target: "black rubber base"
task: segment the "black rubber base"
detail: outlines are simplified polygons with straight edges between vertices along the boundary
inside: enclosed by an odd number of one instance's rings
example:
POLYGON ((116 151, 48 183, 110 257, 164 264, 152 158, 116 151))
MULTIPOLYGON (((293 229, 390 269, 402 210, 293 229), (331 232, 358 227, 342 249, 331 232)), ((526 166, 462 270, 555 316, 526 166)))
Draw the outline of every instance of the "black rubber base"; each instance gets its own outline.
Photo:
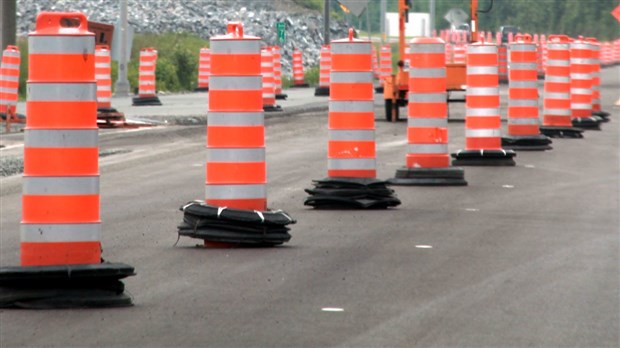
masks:
POLYGON ((288 214, 282 211, 268 211, 258 212, 254 211, 213 206, 200 202, 191 202, 180 208, 184 213, 183 221, 178 227, 178 235, 201 239, 210 242, 226 243, 241 246, 274 246, 282 244, 290 240, 291 236, 287 225, 297 223, 288 214))
POLYGON ((601 122, 609 122, 610 113, 606 111, 601 110, 599 111, 593 111, 592 114, 594 116, 601 118, 601 122))
POLYGON ((400 205, 401 201, 395 196, 394 191, 386 186, 387 182, 369 178, 352 178, 340 177, 338 178, 328 178, 313 181, 314 189, 304 189, 310 196, 305 200, 304 205, 311 206, 315 208, 332 209, 384 209, 400 205))
POLYGON ((601 130, 600 125, 600 124, 602 120, 600 117, 596 116, 590 116, 592 117, 580 118, 573 118, 572 121, 573 126, 576 127, 586 130, 601 130))
POLYGON ((508 136, 502 137, 502 148, 507 149, 525 151, 541 151, 550 150, 553 148, 549 145, 553 142, 547 136, 540 134, 542 135, 522 136, 508 136))
POLYGON ((316 89, 315 87, 315 91, 314 95, 317 96, 329 96, 330 92, 330 88, 328 87, 317 87, 316 89))
POLYGON ((267 105, 269 106, 264 106, 263 109, 266 112, 279 112, 283 111, 282 107, 279 105, 267 105))
POLYGON ((515 166, 516 164, 513 158, 517 154, 512 150, 505 150, 461 150, 450 155, 455 158, 452 162, 452 165, 461 166, 515 166))
POLYGON ((378 86, 374 88, 376 93, 381 94, 385 93, 384 92, 384 87, 382 86, 378 86))
POLYGON ((209 91, 209 87, 197 87, 193 90, 196 92, 207 92, 209 91))
POLYGON ((306 88, 310 87, 308 83, 304 83, 302 84, 294 84, 289 87, 293 88, 306 88))
POLYGON ((287 99, 288 95, 286 94, 276 94, 276 100, 283 100, 287 99))
POLYGON ((124 294, 124 284, 119 280, 135 274, 133 267, 122 263, 111 263, 105 262, 100 264, 9 267, 0 268, 0 308, 25 308, 40 309, 63 308, 123 307, 133 305, 131 298, 124 294))
POLYGON ((135 106, 161 106, 162 104, 158 97, 154 96, 155 97, 136 97, 132 98, 132 105, 135 106))
POLYGON ((464 178, 464 169, 457 167, 425 168, 414 168, 402 167, 396 171, 395 177, 387 180, 388 185, 419 186, 463 186, 467 185, 467 181, 464 178))
POLYGON ((578 139, 583 138, 583 129, 578 128, 574 127, 547 126, 541 126, 539 129, 542 134, 551 138, 573 138, 578 139))

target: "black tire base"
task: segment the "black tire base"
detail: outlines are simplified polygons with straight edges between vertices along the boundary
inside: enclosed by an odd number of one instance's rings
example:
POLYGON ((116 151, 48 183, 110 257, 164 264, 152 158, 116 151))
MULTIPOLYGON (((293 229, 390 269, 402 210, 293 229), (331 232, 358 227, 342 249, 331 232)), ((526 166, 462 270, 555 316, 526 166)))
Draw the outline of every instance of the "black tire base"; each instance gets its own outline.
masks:
POLYGON ((600 124, 602 120, 600 117, 596 116, 590 116, 592 117, 577 118, 573 118, 572 121, 573 126, 576 127, 586 130, 601 130, 600 125, 600 124))
POLYGON ((414 168, 402 167, 396 171, 395 177, 387 180, 388 185, 419 186, 466 186, 467 182, 464 178, 464 172, 463 168, 455 167, 425 168, 414 168))
POLYGON ((593 111, 592 114, 594 116, 599 117, 601 118, 601 122, 603 122, 605 123, 610 121, 609 117, 612 115, 609 112, 601 110, 598 111, 593 111))
POLYGON ((324 87, 318 86, 320 87, 315 88, 315 91, 314 95, 317 96, 329 96, 330 94, 330 87, 324 87))
POLYGON ((197 87, 193 90, 196 92, 207 92, 209 91, 209 87, 197 87))
POLYGON ((523 151, 540 151, 551 150, 552 148, 550 145, 552 141, 546 136, 541 134, 536 136, 508 136, 502 137, 502 148, 507 149, 523 151))
POLYGON ((266 105, 268 106, 264 106, 263 109, 266 112, 279 112, 283 111, 282 107, 279 105, 266 105))
POLYGON ((135 106, 161 106, 162 104, 158 97, 154 96, 155 97, 136 97, 132 98, 132 105, 135 106))
POLYGON ((291 88, 306 88, 310 87, 308 83, 304 83, 302 84, 294 84, 289 87, 291 88))
POLYGON ((316 209, 385 209, 396 206, 402 203, 395 195, 393 190, 387 187, 387 182, 371 178, 339 177, 336 178, 327 178, 319 180, 313 180, 314 188, 305 190, 310 196, 305 200, 304 205, 313 207, 316 209))
POLYGON ((376 93, 383 94, 384 92, 384 87, 382 86, 378 86, 374 88, 375 92, 376 93))
POLYGON ((516 164, 513 158, 517 154, 512 150, 505 150, 461 150, 456 153, 451 154, 452 158, 456 158, 452 161, 452 165, 457 166, 515 166, 516 164))
POLYGON ((281 92, 280 94, 276 94, 276 100, 283 100, 287 99, 288 95, 287 94, 283 94, 281 92))
POLYGON ((570 138, 579 139, 583 138, 583 129, 574 127, 558 126, 542 126, 538 128, 542 134, 551 138, 570 138))

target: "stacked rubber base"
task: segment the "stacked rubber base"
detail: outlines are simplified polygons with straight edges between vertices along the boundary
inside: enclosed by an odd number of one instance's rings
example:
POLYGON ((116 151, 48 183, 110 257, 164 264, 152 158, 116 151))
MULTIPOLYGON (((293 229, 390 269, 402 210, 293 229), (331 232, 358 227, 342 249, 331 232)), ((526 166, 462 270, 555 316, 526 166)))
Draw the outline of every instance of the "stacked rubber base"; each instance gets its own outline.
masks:
POLYGON ((584 130, 579 128, 572 127, 548 126, 541 126, 540 131, 542 134, 551 138, 583 138, 583 134, 582 134, 584 130))
POLYGON ((384 90, 384 87, 382 86, 377 86, 374 88, 375 92, 375 93, 382 94, 383 94, 384 90))
POLYGON ((197 87, 193 90, 196 92, 207 92, 209 91, 209 87, 197 87))
POLYGON ((600 125, 601 121, 602 123, 602 118, 597 116, 593 116, 589 117, 579 118, 574 118, 572 119, 572 123, 573 127, 575 127, 587 130, 601 130, 600 125))
POLYGON ((283 100, 287 99, 288 95, 286 94, 278 93, 280 94, 276 94, 276 100, 283 100))
POLYGON ((593 111, 592 114, 593 116, 598 117, 602 120, 600 121, 604 123, 606 122, 609 122, 610 113, 606 111, 601 110, 599 111, 593 111))
POLYGON ((305 200, 304 204, 316 208, 338 208, 361 209, 384 209, 400 205, 401 201, 395 196, 394 191, 386 186, 387 182, 375 179, 367 178, 349 178, 341 177, 339 178, 328 178, 313 181, 314 188, 305 190, 310 196, 305 200))
POLYGON ((517 154, 512 150, 505 150, 461 150, 451 155, 454 159, 451 165, 460 166, 515 166, 516 164, 513 158, 517 154))
POLYGON ((133 267, 122 263, 109 263, 105 262, 100 264, 11 267, 0 268, 0 308, 30 308, 34 309, 71 308, 122 307, 133 305, 131 298, 124 294, 124 284, 119 280, 135 274, 133 267))
POLYGON ((507 149, 529 151, 539 151, 550 150, 553 148, 549 145, 553 142, 547 136, 543 135, 529 135, 527 136, 508 136, 502 137, 502 148, 507 149))
POLYGON ((315 87, 315 91, 314 95, 317 96, 329 96, 330 92, 330 88, 328 87, 317 87, 316 89, 315 87))
POLYGON ((279 105, 270 105, 268 106, 264 106, 263 109, 266 112, 279 112, 283 111, 282 107, 279 105))
POLYGON ((97 124, 99 128, 112 128, 123 127, 125 124, 125 118, 124 113, 119 112, 114 108, 97 108, 97 124))
POLYGON ((136 97, 132 98, 132 105, 135 106, 158 106, 163 105, 157 96, 152 96, 154 97, 136 97))
POLYGON ((282 244, 289 241, 291 237, 287 225, 297 223, 288 214, 282 211, 257 211, 227 208, 210 205, 198 201, 188 203, 179 209, 184 213, 183 221, 178 227, 179 235, 198 239, 202 239, 206 242, 222 243, 241 246, 273 246, 282 244))
POLYGON ((299 84, 295 84, 289 87, 294 88, 306 88, 310 87, 308 83, 303 83, 299 84))
POLYGON ((395 177, 387 180, 387 183, 391 185, 416 186, 463 186, 467 185, 467 181, 464 178, 464 169, 457 167, 423 168, 414 168, 402 167, 396 171, 395 177))

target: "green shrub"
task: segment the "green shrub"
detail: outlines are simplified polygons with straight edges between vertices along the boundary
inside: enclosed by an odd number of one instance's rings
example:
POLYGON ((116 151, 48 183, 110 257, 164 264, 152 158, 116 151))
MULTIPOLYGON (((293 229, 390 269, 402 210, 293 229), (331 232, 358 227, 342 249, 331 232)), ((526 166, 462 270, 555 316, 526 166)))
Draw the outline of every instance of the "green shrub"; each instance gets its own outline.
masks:
POLYGON ((317 85, 318 85, 319 79, 319 66, 315 66, 306 70, 304 76, 305 83, 307 83, 312 86, 317 85))

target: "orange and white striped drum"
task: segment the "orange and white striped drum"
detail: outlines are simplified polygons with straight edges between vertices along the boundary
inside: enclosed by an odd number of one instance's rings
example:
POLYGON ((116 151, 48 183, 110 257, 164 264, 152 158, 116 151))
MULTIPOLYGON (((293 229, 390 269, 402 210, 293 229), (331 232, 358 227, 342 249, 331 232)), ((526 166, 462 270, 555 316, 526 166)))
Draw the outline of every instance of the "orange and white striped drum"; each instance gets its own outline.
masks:
POLYGON ((82 13, 57 13, 41 12, 37 18, 35 31, 29 34, 29 66, 27 108, 27 120, 25 133, 23 189, 23 212, 21 230, 21 266, 63 265, 70 264, 93 264, 101 262, 101 242, 98 149, 97 104, 97 87, 95 79, 95 36, 87 31, 87 18, 82 13))
POLYGON ((296 87, 306 87, 309 86, 305 83, 304 76, 303 60, 302 53, 298 48, 295 48, 293 52, 293 62, 292 66, 293 70, 293 85, 296 87))
POLYGON ((613 45, 610 41, 606 41, 601 43, 600 60, 602 66, 609 66, 613 64, 613 45))
POLYGON ((600 129, 600 119, 592 116, 592 101, 593 97, 592 86, 592 44, 581 38, 573 40, 570 45, 570 69, 571 87, 570 91, 571 95, 571 113, 573 126, 586 129, 600 129))
POLYGON ((370 41, 353 38, 353 31, 349 30, 349 38, 331 41, 331 55, 332 61, 328 125, 329 132, 328 153, 328 177, 341 177, 376 178, 375 143, 374 104, 374 98, 371 54, 372 50, 370 41))
POLYGON ((501 128, 500 105, 498 70, 498 45, 481 41, 467 46, 466 93, 466 115, 465 128, 466 146, 465 151, 461 150, 452 155, 456 158, 452 164, 461 165, 484 165, 515 166, 513 158, 515 154, 513 150, 504 150, 501 146, 501 128))
POLYGON ((107 109, 111 108, 112 87, 111 72, 111 59, 109 46, 105 45, 96 45, 95 52, 95 77, 97 84, 97 103, 98 109, 107 109))
POLYGON ((620 64, 620 38, 613 40, 612 50, 613 52, 612 57, 613 64, 620 64))
POLYGON ((3 52, 0 64, 0 113, 6 116, 8 120, 9 114, 15 115, 16 110, 16 106, 18 98, 19 76, 20 72, 20 65, 21 59, 19 50, 17 46, 9 45, 3 52))
POLYGON ((380 47, 380 53, 379 62, 380 80, 383 81, 391 76, 393 72, 392 67, 392 58, 391 45, 387 44, 380 47))
POLYGON ((456 43, 453 47, 453 58, 452 60, 454 64, 466 64, 466 49, 467 45, 466 43, 458 42, 460 43, 456 43))
POLYGON ((586 40, 591 46, 591 65, 592 87, 592 113, 593 115, 601 117, 602 121, 604 122, 608 121, 609 113, 601 110, 600 91, 600 83, 601 85, 600 77, 601 63, 600 59, 601 49, 601 43, 599 43, 597 39, 592 37, 593 38, 586 38, 586 40))
POLYGON ((274 62, 274 77, 275 87, 276 99, 285 99, 286 95, 282 94, 282 86, 281 55, 279 46, 271 46, 274 62))
POLYGON ((138 91, 139 97, 152 97, 156 95, 156 71, 157 51, 152 48, 144 48, 140 50, 139 65, 139 89, 138 91))
POLYGON ((372 61, 373 75, 375 78, 379 79, 380 75, 378 60, 377 56, 377 52, 374 44, 372 47, 372 61))
POLYGON ((320 54, 319 75, 319 84, 315 91, 315 96, 329 96, 329 91, 330 83, 329 76, 331 68, 331 49, 329 45, 322 45, 320 54))
POLYGON ((273 54, 270 48, 266 47, 261 50, 261 63, 262 85, 262 91, 263 109, 266 111, 276 111, 275 86, 274 74, 273 61, 273 54))
POLYGON ((209 85, 210 63, 210 50, 206 47, 202 47, 199 52, 199 61, 197 82, 197 86, 196 90, 201 91, 208 91, 209 85))
POLYGON ((264 119, 262 93, 261 62, 261 42, 259 37, 244 35, 242 22, 229 22, 226 35, 217 36, 210 38, 211 58, 211 69, 207 121, 206 203, 217 206, 241 209, 258 210, 266 210, 266 176, 264 119))

